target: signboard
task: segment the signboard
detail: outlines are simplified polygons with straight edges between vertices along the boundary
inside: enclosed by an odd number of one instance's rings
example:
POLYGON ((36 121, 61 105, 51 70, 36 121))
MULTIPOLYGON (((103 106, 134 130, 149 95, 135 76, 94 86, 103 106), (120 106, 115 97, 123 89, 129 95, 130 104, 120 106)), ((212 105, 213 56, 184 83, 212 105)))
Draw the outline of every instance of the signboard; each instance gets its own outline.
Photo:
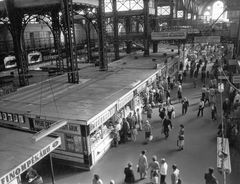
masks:
POLYGON ((135 95, 140 93, 141 92, 146 88, 147 84, 145 83, 142 84, 142 85, 135 90, 135 95))
POLYGON ((117 106, 117 110, 119 110, 123 107, 130 101, 131 101, 133 97, 133 93, 131 93, 129 94, 123 98, 118 101, 117 106))
POLYGON ((233 83, 237 84, 240 83, 240 75, 238 76, 233 76, 233 83))
POLYGON ((228 11, 227 14, 227 18, 233 20, 233 19, 238 20, 240 15, 240 10, 236 10, 238 11, 228 11))
POLYGON ((28 62, 29 64, 38 63, 42 61, 42 54, 39 52, 32 52, 34 53, 29 53, 28 56, 28 62))
POLYGON ((0 112, 0 120, 8 121, 18 123, 24 124, 25 122, 25 117, 23 115, 8 113, 4 112, 0 112))
POLYGON ((228 11, 237 10, 239 10, 240 8, 240 1, 238 0, 228 0, 227 2, 226 0, 226 5, 228 9, 228 11))
POLYGON ((187 29, 187 33, 190 34, 196 34, 200 33, 199 29, 187 29))
POLYGON ((152 32, 151 35, 152 40, 167 40, 182 39, 186 39, 186 35, 187 35, 186 31, 177 31, 173 32, 152 32))
POLYGON ((235 60, 229 60, 229 65, 236 65, 237 63, 237 61, 235 60))
MULTIPOLYGON (((59 132, 75 133, 79 134, 81 133, 80 129, 80 125, 78 125, 69 123, 56 130, 59 132)), ((39 119, 34 119, 34 128, 44 129, 51 126, 53 124, 57 122, 55 121, 47 121, 39 119)))
POLYGON ((194 37, 194 43, 220 43, 221 41, 221 37, 219 36, 196 36, 198 37, 194 37))
POLYGON ((90 133, 94 131, 97 128, 103 124, 110 118, 115 114, 116 110, 116 105, 112 106, 114 107, 111 107, 103 112, 104 113, 100 113, 102 114, 96 118, 88 123, 90 127, 90 133))
POLYGON ((4 62, 5 68, 12 68, 17 66, 16 60, 15 56, 8 56, 4 58, 4 62))
POLYGON ((26 161, 19 165, 11 171, 5 175, 0 178, 1 183, 4 184, 12 181, 16 178, 18 177, 24 172, 35 164, 47 155, 59 146, 61 145, 61 141, 60 136, 53 141, 53 142, 42 149, 31 157, 26 160, 26 161))
POLYGON ((218 76, 218 79, 225 80, 229 79, 229 76, 218 76))

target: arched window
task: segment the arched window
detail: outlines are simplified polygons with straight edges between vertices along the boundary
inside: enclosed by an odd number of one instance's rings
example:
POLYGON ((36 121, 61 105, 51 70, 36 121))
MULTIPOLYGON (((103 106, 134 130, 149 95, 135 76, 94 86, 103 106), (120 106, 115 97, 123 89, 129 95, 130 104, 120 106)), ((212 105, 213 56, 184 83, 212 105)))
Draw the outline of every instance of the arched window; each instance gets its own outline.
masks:
POLYGON ((205 22, 209 22, 210 20, 211 13, 208 11, 207 10, 204 14, 204 20, 205 22))
MULTIPOLYGON (((224 5, 223 2, 219 1, 216 1, 213 5, 212 19, 218 19, 219 16, 223 13, 224 9, 224 5)), ((223 15, 219 18, 220 19, 224 18, 223 15)))

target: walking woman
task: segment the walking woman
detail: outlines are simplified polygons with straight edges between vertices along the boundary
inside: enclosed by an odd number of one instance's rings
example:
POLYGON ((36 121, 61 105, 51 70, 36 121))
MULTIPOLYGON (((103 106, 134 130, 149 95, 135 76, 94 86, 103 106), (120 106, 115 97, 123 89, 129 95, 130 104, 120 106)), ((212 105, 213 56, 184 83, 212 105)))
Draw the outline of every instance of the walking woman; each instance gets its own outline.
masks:
POLYGON ((140 179, 145 179, 147 176, 148 160, 147 162, 146 152, 144 149, 140 155, 138 163, 139 171, 140 175, 140 179))
POLYGON ((134 184, 135 182, 135 178, 134 173, 132 167, 132 163, 128 163, 128 167, 125 167, 124 171, 125 177, 124 181, 126 182, 124 183, 130 184, 134 184))
POLYGON ((185 140, 184 131, 184 124, 183 126, 181 123, 180 128, 178 139, 178 143, 179 151, 183 150, 184 144, 184 138, 185 140))
POLYGON ((150 140, 150 136, 152 135, 152 128, 148 120, 146 120, 146 124, 144 128, 145 130, 145 141, 146 145, 150 140))
POLYGON ((152 160, 153 161, 149 163, 148 169, 150 169, 150 182, 153 184, 158 184, 159 172, 159 168, 160 168, 158 160, 157 162, 157 157, 154 155, 153 154, 152 160))

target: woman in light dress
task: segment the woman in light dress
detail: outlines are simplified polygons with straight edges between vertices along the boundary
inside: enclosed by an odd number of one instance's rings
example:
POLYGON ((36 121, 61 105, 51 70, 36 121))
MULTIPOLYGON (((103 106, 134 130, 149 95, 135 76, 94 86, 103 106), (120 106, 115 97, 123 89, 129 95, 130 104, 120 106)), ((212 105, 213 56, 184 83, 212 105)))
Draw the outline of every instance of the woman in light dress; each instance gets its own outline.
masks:
POLYGON ((143 150, 139 157, 138 165, 139 169, 140 179, 143 179, 147 177, 147 173, 148 163, 146 155, 146 151, 144 150, 143 150))

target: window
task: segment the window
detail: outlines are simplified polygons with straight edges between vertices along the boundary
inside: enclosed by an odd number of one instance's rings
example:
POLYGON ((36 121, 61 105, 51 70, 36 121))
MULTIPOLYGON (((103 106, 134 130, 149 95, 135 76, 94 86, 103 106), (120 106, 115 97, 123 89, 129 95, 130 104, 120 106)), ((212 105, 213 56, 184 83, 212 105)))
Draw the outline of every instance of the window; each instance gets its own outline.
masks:
POLYGON ((209 22, 210 21, 210 17, 211 15, 209 11, 206 11, 204 14, 204 22, 209 22))
POLYGON ((224 10, 224 4, 220 1, 216 1, 213 5, 212 19, 218 19, 220 15, 222 16, 219 18, 222 19, 223 17, 224 16, 220 14, 222 14, 224 10))
POLYGON ((69 134, 65 134, 66 146, 66 150, 73 152, 79 152, 77 153, 81 152, 80 153, 83 151, 82 148, 82 144, 81 137, 76 135, 69 134))
POLYGON ((157 14, 160 15, 170 15, 170 6, 161 6, 163 7, 158 7, 158 11, 157 14))
POLYGON ((106 0, 104 1, 105 3, 105 12, 112 12, 113 11, 112 6, 112 0, 106 0))
POLYGON ((143 0, 134 0, 136 1, 130 0, 118 0, 117 3, 117 10, 120 11, 138 10, 142 10, 144 7, 144 5, 143 0))
POLYGON ((183 11, 182 10, 178 10, 177 13, 177 18, 183 18, 183 11))

